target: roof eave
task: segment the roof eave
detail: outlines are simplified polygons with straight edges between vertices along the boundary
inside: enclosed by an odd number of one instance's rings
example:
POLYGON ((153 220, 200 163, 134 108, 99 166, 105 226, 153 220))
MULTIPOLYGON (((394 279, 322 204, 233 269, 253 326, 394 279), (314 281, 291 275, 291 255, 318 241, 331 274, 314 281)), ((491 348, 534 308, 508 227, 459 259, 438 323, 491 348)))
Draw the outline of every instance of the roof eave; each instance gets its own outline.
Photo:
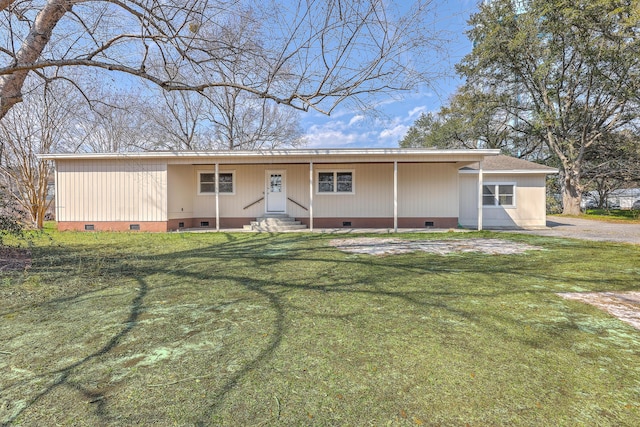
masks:
MULTIPOLYGON (((559 169, 531 169, 509 170, 490 170, 484 169, 482 174, 503 174, 507 175, 520 174, 555 174, 559 173, 559 169)), ((476 169, 459 170, 459 172, 463 174, 478 174, 479 171, 476 169)))
POLYGON ((349 156, 375 157, 392 156, 397 158, 416 156, 431 156, 435 159, 440 158, 464 155, 481 158, 487 156, 499 155, 500 151, 488 149, 476 150, 445 150, 423 149, 397 149, 302 149, 280 150, 232 151, 179 151, 112 153, 59 153, 38 155, 41 160, 82 160, 115 159, 232 159, 264 157, 272 158, 303 157, 326 157, 349 156))

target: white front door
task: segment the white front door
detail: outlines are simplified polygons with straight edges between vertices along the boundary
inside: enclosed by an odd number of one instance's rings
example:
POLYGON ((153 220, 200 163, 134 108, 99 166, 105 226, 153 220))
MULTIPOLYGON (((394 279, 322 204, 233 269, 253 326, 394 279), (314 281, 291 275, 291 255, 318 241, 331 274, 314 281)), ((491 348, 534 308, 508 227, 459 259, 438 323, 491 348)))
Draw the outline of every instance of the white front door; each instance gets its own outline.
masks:
POLYGON ((287 198, 286 193, 286 188, 285 171, 279 170, 281 171, 266 171, 266 212, 271 213, 284 213, 286 210, 286 202, 287 198))

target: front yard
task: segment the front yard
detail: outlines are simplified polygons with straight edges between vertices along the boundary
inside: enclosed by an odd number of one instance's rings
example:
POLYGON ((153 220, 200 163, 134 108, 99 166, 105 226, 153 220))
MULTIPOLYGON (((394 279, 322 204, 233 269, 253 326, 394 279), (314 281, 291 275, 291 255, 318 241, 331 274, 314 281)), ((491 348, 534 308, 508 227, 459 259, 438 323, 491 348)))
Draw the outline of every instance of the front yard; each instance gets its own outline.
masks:
POLYGON ((564 292, 640 291, 640 246, 489 233, 392 235, 425 246, 473 247, 474 239, 506 240, 508 245, 530 244, 524 253, 397 251, 380 255, 342 251, 331 242, 336 236, 313 234, 186 234, 58 233, 51 231, 35 238, 29 270, 0 271, 0 423, 10 425, 226 425, 231 426, 310 425, 473 425, 568 425, 635 426, 640 418, 640 330, 592 306, 557 295, 564 292))

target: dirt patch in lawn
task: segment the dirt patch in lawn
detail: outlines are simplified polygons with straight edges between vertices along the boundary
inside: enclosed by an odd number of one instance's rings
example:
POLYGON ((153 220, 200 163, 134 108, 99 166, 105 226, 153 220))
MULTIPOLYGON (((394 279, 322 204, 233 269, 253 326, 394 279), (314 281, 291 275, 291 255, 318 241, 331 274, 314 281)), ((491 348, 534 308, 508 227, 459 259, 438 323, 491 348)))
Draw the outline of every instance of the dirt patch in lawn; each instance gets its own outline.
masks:
POLYGON ((558 295, 566 299, 575 300, 589 304, 603 310, 638 329, 640 329, 640 291, 632 291, 628 292, 604 292, 582 293, 559 293, 558 295))
POLYGON ((541 247, 530 245, 523 243, 497 239, 474 239, 452 240, 406 240, 395 238, 374 238, 361 237, 355 238, 332 239, 330 244, 342 251, 351 253, 375 255, 386 255, 410 253, 420 251, 442 255, 454 253, 462 253, 477 252, 495 255, 520 254, 530 250, 541 250, 541 247))
MULTIPOLYGON (((374 255, 379 256, 408 253, 420 251, 442 255, 454 253, 462 253, 477 252, 494 255, 520 254, 530 250, 541 250, 541 247, 510 241, 498 239, 480 239, 417 241, 394 238, 359 237, 353 238, 333 239, 329 243, 343 252, 374 255)), ((577 300, 592 305, 605 311, 640 330, 640 291, 632 291, 630 292, 561 293, 557 294, 565 299, 577 300)))
POLYGON ((31 252, 26 249, 7 247, 0 247, 0 271, 17 270, 23 270, 29 268, 31 265, 31 252))

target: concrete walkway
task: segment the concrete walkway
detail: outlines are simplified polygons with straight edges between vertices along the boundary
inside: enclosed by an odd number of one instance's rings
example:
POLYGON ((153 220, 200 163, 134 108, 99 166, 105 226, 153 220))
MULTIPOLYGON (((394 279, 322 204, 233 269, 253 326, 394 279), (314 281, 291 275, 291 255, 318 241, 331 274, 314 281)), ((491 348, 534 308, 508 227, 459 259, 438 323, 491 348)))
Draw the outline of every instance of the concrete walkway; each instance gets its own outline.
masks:
POLYGON ((516 232, 521 233, 532 234, 555 237, 564 237, 598 241, 604 241, 621 242, 635 244, 640 244, 640 223, 614 223, 578 218, 559 216, 547 216, 547 227, 542 229, 528 230, 517 230, 516 232))

